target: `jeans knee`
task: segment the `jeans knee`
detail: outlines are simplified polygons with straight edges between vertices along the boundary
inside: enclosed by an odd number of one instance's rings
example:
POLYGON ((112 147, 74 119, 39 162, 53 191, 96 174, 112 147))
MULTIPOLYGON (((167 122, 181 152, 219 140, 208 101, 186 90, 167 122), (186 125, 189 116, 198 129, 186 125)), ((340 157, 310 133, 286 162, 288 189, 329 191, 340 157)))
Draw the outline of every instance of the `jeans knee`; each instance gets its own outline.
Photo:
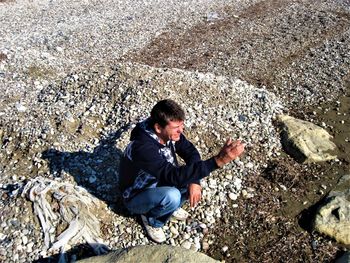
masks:
POLYGON ((181 200, 181 194, 179 190, 177 188, 171 187, 166 192, 165 198, 162 200, 164 201, 163 205, 174 208, 174 210, 178 208, 180 206, 181 200))

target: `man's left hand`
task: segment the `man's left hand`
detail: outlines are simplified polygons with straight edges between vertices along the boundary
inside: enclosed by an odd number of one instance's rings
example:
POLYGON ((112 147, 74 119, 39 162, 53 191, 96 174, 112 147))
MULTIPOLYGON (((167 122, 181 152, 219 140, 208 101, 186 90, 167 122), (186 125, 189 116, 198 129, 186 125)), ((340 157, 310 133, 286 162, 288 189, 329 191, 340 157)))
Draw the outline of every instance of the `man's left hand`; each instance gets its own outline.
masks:
POLYGON ((188 186, 189 197, 190 205, 192 207, 194 207, 200 201, 201 197, 201 193, 202 187, 198 184, 193 183, 188 186))

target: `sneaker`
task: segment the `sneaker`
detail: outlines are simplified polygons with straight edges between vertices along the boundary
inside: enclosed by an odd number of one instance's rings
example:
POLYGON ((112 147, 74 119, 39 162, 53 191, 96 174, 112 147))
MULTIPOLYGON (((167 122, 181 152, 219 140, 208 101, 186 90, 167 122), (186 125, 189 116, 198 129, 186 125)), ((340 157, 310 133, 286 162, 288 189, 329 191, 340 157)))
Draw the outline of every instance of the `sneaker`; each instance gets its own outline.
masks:
POLYGON ((148 220, 145 215, 141 215, 141 219, 148 235, 152 240, 158 243, 161 243, 165 241, 166 239, 165 235, 162 229, 163 228, 159 228, 153 227, 150 225, 149 226, 148 220))
POLYGON ((189 215, 189 213, 180 207, 181 208, 179 208, 173 212, 172 217, 176 219, 177 220, 183 221, 187 219, 189 215))

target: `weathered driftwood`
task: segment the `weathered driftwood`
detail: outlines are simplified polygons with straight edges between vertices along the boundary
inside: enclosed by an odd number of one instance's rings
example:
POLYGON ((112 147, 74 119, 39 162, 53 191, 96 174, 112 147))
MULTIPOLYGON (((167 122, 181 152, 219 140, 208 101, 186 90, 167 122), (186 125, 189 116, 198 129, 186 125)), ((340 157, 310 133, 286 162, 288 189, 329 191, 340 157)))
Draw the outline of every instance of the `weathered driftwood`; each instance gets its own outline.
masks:
POLYGON ((90 208, 98 206, 98 200, 89 194, 84 188, 67 183, 56 181, 41 177, 38 177, 29 181, 24 187, 22 194, 23 198, 25 195, 33 204, 34 213, 38 216, 44 236, 44 242, 47 249, 60 250, 61 254, 60 262, 64 262, 63 253, 68 245, 74 245, 81 241, 89 243, 97 255, 106 252, 106 248, 100 238, 100 230, 99 221, 91 211, 90 208), (67 224, 68 226, 65 230, 56 237, 59 224, 67 224))

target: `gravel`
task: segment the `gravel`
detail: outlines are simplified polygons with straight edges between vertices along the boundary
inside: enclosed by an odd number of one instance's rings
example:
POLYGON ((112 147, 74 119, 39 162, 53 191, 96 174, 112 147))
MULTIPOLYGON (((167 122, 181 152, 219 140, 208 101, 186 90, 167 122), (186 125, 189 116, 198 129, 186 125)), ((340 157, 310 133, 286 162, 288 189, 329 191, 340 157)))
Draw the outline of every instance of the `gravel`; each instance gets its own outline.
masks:
MULTIPOLYGON (((256 174, 260 167, 264 165, 262 159, 255 156, 276 156, 280 147, 279 140, 272 124, 273 117, 282 110, 282 106, 273 94, 236 79, 229 79, 208 74, 196 73, 173 69, 159 69, 141 65, 129 64, 121 64, 114 68, 92 73, 88 71, 69 76, 56 86, 44 87, 35 101, 28 105, 25 111, 3 118, 3 143, 0 157, 3 162, 1 173, 7 175, 1 178, 2 190, 2 208, 5 212, 1 218, 6 224, 0 229, 9 241, 1 244, 7 249, 6 258, 21 244, 22 248, 19 259, 29 258, 33 260, 43 255, 48 256, 56 252, 45 248, 40 228, 31 212, 31 204, 26 200, 18 196, 23 185, 29 180, 39 175, 52 180, 59 180, 83 186, 92 194, 108 205, 108 218, 101 219, 102 237, 105 244, 111 249, 149 243, 140 226, 133 217, 126 217, 119 213, 117 199, 118 165, 121 152, 127 144, 131 129, 136 122, 147 116, 155 101, 167 97, 174 99, 187 109, 186 134, 195 144, 205 158, 215 154, 226 137, 242 138, 247 144, 248 152, 244 158, 232 163, 202 182, 204 188, 202 205, 191 211, 191 218, 185 222, 171 222, 166 229, 169 244, 180 245, 196 250, 200 249, 204 240, 211 241, 206 229, 213 227, 217 219, 225 216, 224 210, 228 203, 229 194, 239 196, 244 186, 244 177, 256 174), (22 232, 14 235, 13 227, 34 228, 35 232, 25 235, 29 244, 37 242, 34 251, 32 245, 24 247, 22 232), (17 215, 19 207, 26 207, 26 218, 30 215, 29 223, 23 223, 24 218, 9 222, 8 218, 17 215), (245 115, 245 120, 240 119, 239 115, 245 115)), ((251 198, 251 192, 247 193, 244 198, 251 198)))
MULTIPOLYGON (((50 1, 44 0, 24 1, 0 1, 0 20, 1 24, 0 33, 0 87, 2 98, 11 100, 14 96, 19 100, 29 96, 34 97, 36 92, 48 84, 50 80, 58 80, 70 72, 98 65, 109 65, 114 63, 126 52, 135 49, 141 48, 153 38, 170 28, 175 24, 184 28, 207 16, 213 11, 221 8, 225 2, 224 0, 212 1, 203 0, 197 1, 165 1, 50 1)), ((241 5, 250 1, 242 1, 241 5)))
MULTIPOLYGON (((341 42, 334 38, 319 45, 308 54, 324 54, 325 60, 312 59, 283 69, 269 90, 263 85, 254 86, 237 78, 253 80, 246 77, 248 73, 257 74, 259 67, 265 69, 266 58, 270 56, 271 46, 254 44, 241 53, 225 57, 218 53, 212 59, 187 67, 172 62, 193 59, 189 54, 198 53, 198 49, 186 49, 185 53, 177 53, 166 62, 166 52, 155 53, 152 57, 160 57, 162 62, 143 61, 147 56, 143 52, 164 36, 182 33, 184 38, 179 37, 180 47, 193 37, 193 27, 225 22, 227 18, 235 20, 246 11, 256 8, 256 1, 229 2, 223 1, 188 1, 184 2, 142 1, 0 1, 0 8, 0 142, 0 221, 0 260, 8 262, 27 262, 54 255, 59 252, 46 248, 41 227, 29 200, 21 196, 24 184, 40 176, 52 181, 81 186, 104 205, 105 216, 98 215, 103 243, 112 249, 150 243, 136 218, 125 215, 118 201, 118 166, 121 153, 127 144, 131 129, 140 120, 148 116, 150 110, 157 100, 169 97, 179 102, 187 111, 186 135, 198 148, 204 159, 213 156, 228 136, 247 142, 247 155, 217 171, 203 181, 203 200, 195 210, 188 209, 192 215, 186 222, 170 222, 165 228, 168 244, 204 251, 213 244, 214 233, 209 232, 219 220, 226 220, 230 210, 237 207, 236 200, 243 198, 254 198, 255 189, 245 187, 245 178, 256 176, 266 165, 266 160, 278 156, 281 148, 278 135, 273 125, 276 114, 289 110, 282 105, 291 105, 293 101, 314 102, 332 94, 328 92, 344 79, 344 73, 348 67, 348 42, 341 42), (308 65, 309 80, 314 86, 320 82, 314 81, 331 64, 334 69, 334 80, 325 92, 307 92, 297 85, 292 101, 283 95, 283 89, 289 90, 291 82, 283 76, 289 72, 300 72, 300 65, 308 65), (257 65, 249 65, 249 54, 256 54, 257 65)), ((238 38, 256 27, 254 15, 243 19, 231 39, 238 38)), ((348 18, 334 13, 330 15, 317 11, 325 16, 327 26, 344 25, 348 18)), ((308 10, 295 4, 288 9, 292 18, 300 13, 307 18, 308 10)), ((82 255, 73 249, 83 241, 78 240, 65 249, 72 248, 71 258, 82 255)), ((333 8, 335 2, 322 2, 319 8, 333 8)), ((277 51, 283 49, 288 43, 275 41, 277 51)), ((270 23, 274 36, 281 28, 270 23)), ((340 36, 348 39, 348 30, 345 26, 340 36)), ((303 25, 292 34, 310 30, 303 25)), ((347 6, 343 0, 337 8, 344 10, 347 6)), ((51 234, 56 237, 62 230, 58 227, 51 234)), ((226 32, 220 42, 227 43, 226 32)), ((317 31, 318 21, 313 28, 317 31)), ((209 41, 214 39, 204 35, 209 41)), ((250 43, 249 38, 242 42, 250 43)))

